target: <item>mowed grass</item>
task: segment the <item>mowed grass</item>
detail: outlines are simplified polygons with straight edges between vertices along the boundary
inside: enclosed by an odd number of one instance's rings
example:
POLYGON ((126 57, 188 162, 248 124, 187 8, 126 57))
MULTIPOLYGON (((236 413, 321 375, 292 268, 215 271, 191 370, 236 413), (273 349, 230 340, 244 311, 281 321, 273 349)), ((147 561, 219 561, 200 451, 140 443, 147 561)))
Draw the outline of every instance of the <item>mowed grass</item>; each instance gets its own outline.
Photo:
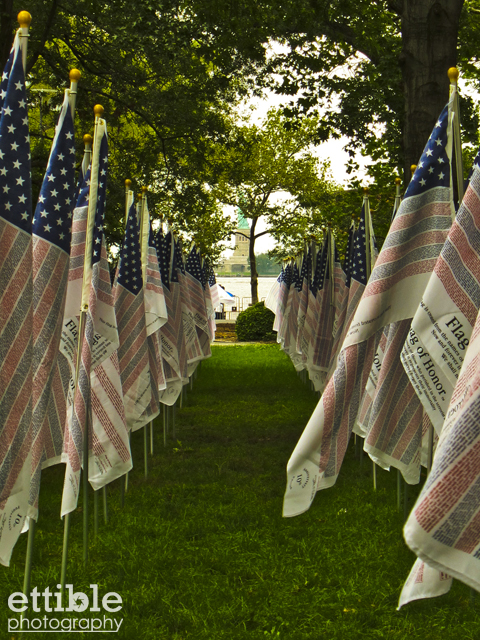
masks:
MULTIPOLYGON (((116 591, 123 597, 122 623, 118 638, 188 640, 245 639, 338 640, 371 639, 480 640, 480 618, 465 585, 455 582, 450 593, 439 598, 417 602, 396 611, 399 593, 415 559, 402 538, 403 515, 396 506, 396 473, 378 470, 378 491, 373 491, 370 462, 365 458, 360 465, 351 442, 337 486, 318 493, 309 512, 295 518, 282 519, 282 503, 286 481, 285 466, 319 398, 297 376, 288 358, 274 345, 213 347, 213 358, 204 362, 182 409, 176 413, 176 441, 170 432, 167 446, 163 447, 163 423, 156 424, 154 457, 149 457, 149 478, 144 480, 142 431, 132 434, 134 464, 124 505, 121 509, 118 481, 108 488, 109 524, 102 524, 95 540, 92 517, 89 566, 82 568, 82 506, 73 518, 67 582, 74 584, 74 590, 90 593, 89 584, 98 584, 100 594, 116 591)), ((40 511, 35 543, 32 586, 55 589, 59 581, 63 527, 59 517, 64 465, 43 472, 40 511)), ((11 568, 1 568, 1 601, 0 638, 7 638, 8 594, 22 589, 26 539, 25 534, 15 548, 11 568)), ((61 637, 90 637, 81 633, 64 633, 61 637)), ((409 489, 412 502, 418 488, 409 489)), ((36 634, 50 639, 57 634, 36 634)))

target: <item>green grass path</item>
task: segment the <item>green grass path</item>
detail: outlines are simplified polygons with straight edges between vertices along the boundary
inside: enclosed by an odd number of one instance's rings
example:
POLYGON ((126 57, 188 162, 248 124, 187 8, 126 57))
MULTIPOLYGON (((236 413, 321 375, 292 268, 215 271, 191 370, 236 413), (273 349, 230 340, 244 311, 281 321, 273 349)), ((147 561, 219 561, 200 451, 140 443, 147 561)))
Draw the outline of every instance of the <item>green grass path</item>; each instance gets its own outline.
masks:
MULTIPOLYGON (((101 595, 112 590, 123 596, 123 623, 119 634, 37 633, 33 639, 111 637, 145 640, 214 640, 221 639, 350 640, 363 639, 480 640, 480 596, 476 608, 471 606, 469 589, 457 581, 447 596, 411 604, 396 612, 398 596, 415 558, 404 544, 402 534, 403 515, 396 511, 396 474, 378 470, 378 492, 373 492, 370 463, 365 459, 361 467, 351 442, 337 486, 317 494, 309 512, 289 520, 281 517, 286 464, 318 399, 300 380, 287 357, 274 345, 212 347, 213 357, 204 362, 183 409, 177 412, 177 438, 164 448, 162 427, 158 419, 154 457, 149 459, 150 475, 146 482, 143 473, 143 432, 133 433, 134 467, 124 509, 120 507, 118 482, 109 487, 110 524, 101 524, 98 539, 91 538, 89 568, 85 571, 82 564, 82 507, 73 517, 68 579, 76 591, 89 592, 89 584, 98 584, 101 595)), ((59 518, 64 466, 44 471, 31 587, 55 589, 59 581, 63 525, 59 518)), ((1 568, 0 639, 14 637, 7 632, 8 594, 22 589, 26 538, 25 534, 15 548, 11 568, 1 568)))

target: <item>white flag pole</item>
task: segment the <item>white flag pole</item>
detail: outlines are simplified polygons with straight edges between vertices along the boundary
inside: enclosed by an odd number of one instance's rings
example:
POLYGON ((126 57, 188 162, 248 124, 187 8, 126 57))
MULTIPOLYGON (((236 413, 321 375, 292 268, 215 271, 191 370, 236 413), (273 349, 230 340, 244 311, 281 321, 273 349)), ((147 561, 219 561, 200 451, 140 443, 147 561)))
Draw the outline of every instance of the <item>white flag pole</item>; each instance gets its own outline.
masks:
MULTIPOLYGON (((373 253, 371 243, 371 225, 372 227, 369 199, 369 192, 368 188, 364 188, 364 197, 363 201, 365 222, 365 237, 366 259, 366 278, 368 283, 372 270, 372 261, 373 253)), ((375 492, 377 488, 377 466, 372 459, 373 477, 373 486, 375 492)))
MULTIPOLYGON (((32 518, 28 518, 28 537, 25 564, 25 568, 23 588, 23 592, 26 596, 30 590, 30 586, 32 566, 33 553, 35 529, 36 521, 32 518)), ((22 63, 25 76, 26 76, 27 56, 27 50, 29 34, 29 28, 32 18, 30 13, 26 11, 21 11, 17 17, 18 22, 20 26, 20 45, 22 56, 22 63)), ((20 615, 20 622, 24 618, 23 614, 20 615)))
MULTIPOLYGON (((68 552, 69 536, 71 513, 67 513, 64 517, 64 534, 62 554, 61 574, 60 583, 60 591, 62 595, 62 601, 65 589, 66 579, 66 573, 68 557, 68 552)), ((93 137, 86 133, 83 138, 84 146, 85 144, 84 155, 82 163, 82 171, 84 176, 85 176, 91 161, 93 137)), ((81 357, 81 350, 79 344, 77 346, 77 352, 75 378, 74 384, 76 390, 76 385, 78 381, 79 361, 79 354, 81 357)), ((79 334, 79 342, 81 336, 83 342, 83 336, 85 319, 85 315, 80 311, 79 334)))
POLYGON ((69 103, 71 111, 72 119, 74 118, 76 102, 77 90, 78 82, 81 76, 81 72, 76 69, 72 69, 69 73, 70 82, 69 95, 69 103))
POLYGON ((29 27, 31 23, 32 18, 31 14, 27 11, 22 11, 18 14, 17 19, 21 29, 20 38, 20 45, 22 52, 22 60, 24 72, 26 77, 27 61, 27 52, 29 33, 29 27))
MULTIPOLYGON (((134 196, 133 192, 131 189, 132 182, 130 179, 126 179, 125 182, 125 230, 127 225, 128 220, 128 216, 129 210, 133 202, 134 196)), ((129 475, 129 471, 125 475, 125 479, 121 481, 121 505, 123 509, 125 498, 125 494, 128 489, 129 475)), ((129 444, 131 440, 131 430, 129 433, 129 444)))
MULTIPOLYGON (((149 232, 150 228, 147 201, 148 187, 144 186, 142 188, 140 210, 140 241, 141 255, 142 275, 144 291, 146 287, 147 268, 148 256, 148 248, 149 232)), ((148 426, 147 423, 144 428, 144 470, 145 478, 148 478, 148 429, 150 426, 150 452, 153 456, 153 419, 148 426)))
POLYGON ((130 188, 133 182, 129 179, 125 179, 125 226, 126 228, 128 217, 128 212, 133 200, 133 193, 130 188))

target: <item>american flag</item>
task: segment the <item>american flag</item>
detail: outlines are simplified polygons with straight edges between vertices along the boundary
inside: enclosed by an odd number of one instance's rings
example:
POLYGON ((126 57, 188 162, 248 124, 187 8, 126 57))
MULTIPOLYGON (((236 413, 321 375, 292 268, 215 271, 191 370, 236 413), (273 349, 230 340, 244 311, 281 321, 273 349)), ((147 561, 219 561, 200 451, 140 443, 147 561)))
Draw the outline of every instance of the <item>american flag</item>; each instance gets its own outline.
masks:
MULTIPOLYGON (((336 357, 341 346, 349 323, 356 308, 354 304, 349 304, 351 289, 352 272, 355 248, 357 241, 357 234, 354 221, 352 220, 349 231, 345 256, 343 266, 342 291, 338 296, 338 304, 336 312, 336 317, 332 350, 333 357, 331 359, 330 368, 327 376, 328 380, 331 376, 336 366, 336 357)), ((361 296, 361 292, 356 301, 357 305, 361 296)), ((362 207, 362 214, 364 210, 362 207)))
POLYGON ((299 302, 297 316, 297 325, 296 346, 295 344, 296 353, 303 357, 297 359, 297 370, 306 368, 307 354, 303 343, 304 331, 309 299, 308 294, 310 288, 312 277, 312 252, 311 247, 306 246, 304 253, 300 275, 302 286, 299 297, 299 302))
POLYGON ((34 337, 33 352, 33 415, 32 484, 30 502, 32 508, 30 515, 36 519, 41 467, 50 465, 52 460, 57 461, 62 452, 65 414, 58 420, 51 420, 50 402, 56 402, 52 397, 54 378, 58 375, 57 362, 62 331, 66 292, 68 280, 72 219, 76 189, 75 180, 75 152, 73 120, 69 103, 69 92, 66 91, 58 122, 47 168, 33 219, 33 333, 34 337))
POLYGON ((428 597, 429 598, 443 595, 450 590, 452 583, 452 577, 444 572, 435 569, 426 564, 419 558, 417 558, 407 579, 403 587, 399 600, 398 609, 410 602, 428 597))
POLYGON ((90 465, 89 475, 96 473, 96 487, 104 485, 123 473, 131 464, 120 379, 115 352, 118 346, 118 335, 103 228, 108 160, 108 148, 105 119, 97 119, 91 170, 87 175, 74 213, 69 281, 65 311, 64 327, 65 341, 63 346, 64 354, 75 355, 76 344, 73 349, 68 343, 78 326, 79 302, 83 296, 88 302, 88 310, 85 315, 85 335, 83 340, 79 378, 73 401, 73 411, 67 411, 63 460, 67 463, 61 511, 62 516, 76 508, 83 455, 84 436, 88 433, 90 455, 95 466, 90 465), (109 415, 102 411, 103 394, 108 395, 115 412, 109 415), (91 238, 91 254, 85 256, 89 233, 91 238), (96 457, 98 441, 102 441, 101 460, 96 457))
POLYGON ((317 327, 314 338, 313 345, 313 356, 311 366, 311 371, 321 372, 321 376, 316 375, 313 380, 316 390, 321 390, 324 381, 324 377, 329 368, 333 341, 333 335, 335 308, 332 304, 332 289, 334 285, 332 258, 332 248, 333 236, 330 231, 326 235, 324 241, 320 261, 317 267, 317 271, 314 278, 317 291, 319 314, 317 321, 317 327))
POLYGON ((448 108, 442 112, 429 140, 405 197, 392 225, 363 294, 339 355, 337 366, 288 464, 287 471, 288 476, 283 515, 291 516, 308 510, 317 490, 333 485, 336 481, 357 415, 379 342, 385 327, 390 324, 384 361, 379 375, 369 434, 370 450, 375 456, 382 455, 387 464, 394 464, 412 481, 411 469, 417 455, 421 439, 422 414, 407 385, 399 359, 405 336, 451 225, 452 209, 448 159, 444 151, 451 141, 447 138, 448 108), (387 350, 390 354, 387 366, 387 350))
POLYGON ((135 205, 132 204, 128 214, 124 242, 120 252, 116 277, 113 292, 119 337, 118 355, 127 423, 129 429, 135 430, 145 425, 150 419, 144 415, 151 402, 152 385, 151 385, 145 314, 144 288, 141 255, 140 232, 135 205))
POLYGON ((216 281, 215 273, 213 268, 210 264, 208 268, 209 273, 208 280, 208 285, 211 293, 212 303, 214 310, 219 304, 219 298, 218 287, 216 281))
POLYGON ((192 312, 201 349, 204 358, 211 357, 210 343, 213 337, 210 332, 209 321, 204 288, 202 282, 202 269, 200 256, 195 246, 192 246, 185 264, 185 281, 188 289, 192 312))
POLYGON ((321 255, 317 253, 318 249, 316 244, 312 242, 309 249, 309 258, 308 271, 309 269, 307 296, 307 304, 303 329, 300 346, 303 360, 308 371, 313 374, 312 368, 314 353, 314 345, 320 312, 319 298, 317 298, 318 289, 315 282, 316 267, 321 263, 321 255))
POLYGON ((203 359, 203 355, 197 334, 189 288, 186 281, 186 271, 180 244, 174 237, 173 246, 173 259, 170 280, 171 289, 179 287, 182 312, 182 318, 189 376, 192 374, 201 359, 203 359))
POLYGON ((431 471, 404 528, 405 541, 417 556, 433 568, 459 579, 475 589, 480 591, 480 528, 479 523, 480 501, 479 481, 480 459, 480 318, 478 315, 460 374, 452 396, 436 450, 431 471))
POLYGON ((301 268, 300 259, 296 259, 293 264, 292 269, 292 282, 288 294, 282 325, 279 334, 281 338, 281 347, 294 362, 294 366, 297 360, 302 360, 296 357, 297 320, 300 297, 300 293, 302 289, 301 268))
MULTIPOLYGON (((204 289, 205 300, 206 304, 208 321, 210 339, 211 343, 214 340, 216 327, 215 318, 215 306, 212 299, 213 289, 210 283, 211 281, 215 288, 215 290, 217 289, 216 285, 215 274, 211 265, 202 258, 201 260, 202 270, 202 285, 204 289)), ((217 292, 217 298, 218 296, 218 290, 217 292)))
POLYGON ((383 293, 383 310, 391 303, 395 314, 389 321, 385 319, 383 331, 388 333, 373 400, 364 448, 376 462, 386 468, 395 467, 401 471, 405 480, 411 484, 418 483, 420 475, 421 454, 424 420, 423 407, 404 369, 401 359, 401 353, 410 332, 412 318, 415 314, 449 230, 454 212, 452 191, 450 187, 450 166, 447 147, 450 143, 447 133, 449 116, 448 104, 441 115, 426 146, 400 208, 392 225, 389 237, 402 227, 401 222, 414 214, 410 212, 410 204, 419 220, 414 227, 409 227, 411 236, 405 249, 398 251, 397 265, 387 265, 386 260, 379 257, 378 262, 385 271, 385 283, 381 285, 379 276, 373 283, 374 271, 365 292, 366 297, 371 289, 373 299, 380 288, 391 282, 391 292, 388 296, 383 293), (400 274, 409 274, 400 282, 400 274))
POLYGON ((480 169, 475 167, 457 216, 453 224, 417 311, 412 322, 412 329, 415 333, 415 351, 405 345, 402 356, 407 372, 425 409, 436 428, 440 432, 451 395, 455 386, 480 305, 480 254, 478 242, 480 235, 480 169), (413 369, 414 364, 419 367, 422 378, 434 368, 436 377, 442 380, 442 395, 438 397, 438 403, 431 402, 432 398, 420 389, 416 383, 417 374, 413 369), (432 364, 427 372, 418 355, 420 350, 424 350, 432 364), (454 351, 447 341, 453 341, 454 351))
POLYGON ((348 237, 346 251, 343 265, 343 269, 346 275, 346 287, 350 288, 352 262, 353 260, 353 256, 355 240, 355 231, 356 233, 355 222, 353 218, 352 219, 348 233, 348 237))
POLYGON ((284 269, 282 265, 282 269, 278 277, 271 287, 269 291, 265 300, 265 306, 271 310, 275 314, 277 309, 278 299, 281 283, 283 279, 284 275, 284 269))
POLYGON ((167 314, 154 234, 148 210, 147 196, 144 192, 140 205, 137 209, 137 215, 140 220, 140 231, 142 274, 144 281, 144 293, 145 315, 150 382, 151 389, 150 393, 151 399, 142 416, 142 420, 146 423, 154 419, 158 414, 160 410, 158 391, 166 387, 161 350, 159 329, 167 321, 167 314))
POLYGON ((23 526, 27 513, 31 472, 32 419, 32 361, 33 339, 32 278, 32 216, 29 133, 26 91, 19 32, 18 31, 0 86, 2 107, 0 122, 0 252, 2 257, 0 267, 0 380, 2 392, 0 399, 0 562, 8 566, 13 547, 23 526))
MULTIPOLYGON (((430 416, 437 433, 443 433, 443 428, 452 428, 451 418, 457 416, 471 391, 467 388, 473 378, 474 387, 477 381, 473 374, 475 346, 471 342, 480 307, 480 258, 477 240, 480 236, 480 169, 474 165, 460 208, 438 260, 412 324, 412 332, 408 340, 415 339, 415 351, 405 346, 402 355, 402 360, 426 413, 430 416), (425 385, 420 389, 409 363, 413 359, 423 376, 434 370, 437 378, 442 378, 442 394, 441 399, 446 406, 437 411, 427 399, 425 385), (416 363, 418 350, 428 355, 416 363), (454 341, 455 352, 446 341, 454 341), (422 363, 427 362, 428 372, 422 363)), ((440 571, 429 567, 427 576, 416 589, 415 599, 432 596, 432 583, 442 587, 441 594, 450 587, 451 580, 441 580, 445 574, 445 565, 440 565, 433 563, 440 571)), ((465 502, 465 493, 460 490, 452 474, 453 483, 448 485, 458 500, 455 509, 465 502)), ((412 600, 409 576, 402 591, 399 607, 412 600)), ((429 537, 418 529, 414 536, 426 544, 429 537)), ((434 498, 429 507, 441 510, 445 507, 434 498)), ((466 518, 464 525, 464 531, 473 524, 466 518)), ((411 515, 413 530, 417 527, 415 520, 411 515)), ((448 549, 444 549, 442 556, 450 554, 448 549)), ((477 547, 480 542, 480 537, 477 532, 477 547)), ((416 565, 424 563, 418 558, 416 565)), ((453 557, 449 562, 457 562, 453 557)))
POLYGON ((277 331, 277 341, 281 343, 282 339, 281 332, 281 328, 283 324, 283 320, 287 303, 289 290, 291 285, 293 266, 291 261, 287 261, 282 268, 279 292, 278 295, 278 301, 273 328, 274 331, 277 331))
POLYGON ((148 209, 147 197, 145 194, 142 199, 141 214, 141 221, 142 225, 141 236, 142 245, 141 249, 143 274, 145 274, 145 307, 147 335, 155 334, 167 320, 167 313, 156 247, 155 236, 152 227, 148 209))
POLYGON ((188 381, 187 363, 185 343, 183 328, 180 289, 175 279, 171 282, 171 269, 173 254, 173 235, 170 230, 164 235, 160 228, 157 234, 157 249, 160 260, 160 266, 168 317, 167 321, 160 329, 161 350, 164 366, 166 389, 160 396, 160 401, 165 404, 173 404, 181 391, 183 383, 188 381))
POLYGON ((149 411, 151 415, 157 415, 158 399, 158 391, 166 388, 165 376, 161 354, 161 347, 160 328, 167 322, 168 316, 160 270, 159 260, 155 235, 150 221, 149 225, 147 279, 145 297, 147 339, 150 361, 150 369, 152 380, 152 400, 149 411))
MULTIPOLYGON (((337 355, 342 345, 366 286, 368 278, 367 263, 367 257, 372 251, 372 237, 366 232, 368 225, 364 200, 361 212, 358 229, 356 231, 353 221, 349 232, 349 237, 345 261, 347 269, 345 287, 345 297, 341 305, 341 310, 338 320, 338 327, 331 351, 337 355), (371 243, 367 249, 367 242, 371 243)), ((332 376, 336 366, 336 356, 331 363, 328 379, 332 376)))

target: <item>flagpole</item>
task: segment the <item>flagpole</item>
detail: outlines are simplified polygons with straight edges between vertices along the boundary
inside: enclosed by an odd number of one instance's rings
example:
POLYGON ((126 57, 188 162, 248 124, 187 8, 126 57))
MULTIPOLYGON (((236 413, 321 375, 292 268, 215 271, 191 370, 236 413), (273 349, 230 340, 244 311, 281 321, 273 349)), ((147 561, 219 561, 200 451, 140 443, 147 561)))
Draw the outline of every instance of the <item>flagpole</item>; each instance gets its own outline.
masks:
MULTIPOLYGON (((69 536, 71 513, 67 513, 64 517, 64 536, 62 552, 61 574, 60 583, 60 589, 62 600, 65 588, 66 580, 66 573, 68 557, 69 536)), ((83 136, 83 140, 85 147, 84 152, 84 156, 82 164, 83 170, 85 174, 90 164, 92 151, 92 145, 93 139, 91 135, 86 134, 83 136)), ((78 343, 74 386, 74 392, 78 381, 78 357, 81 352, 80 346, 78 343)), ((80 311, 79 334, 79 342, 82 335, 82 328, 84 315, 80 311)))
MULTIPOLYGON (((34 519, 29 519, 29 529, 25 572, 24 585, 24 593, 28 593, 30 587, 31 569, 36 523, 34 519)), ((75 104, 76 90, 81 74, 78 70, 72 69, 69 74, 70 80, 70 88, 68 91, 68 100, 71 113, 73 119, 75 111, 75 104)), ((68 549, 68 542, 70 519, 69 513, 64 524, 64 548, 62 554, 62 567, 61 572, 63 585, 65 584, 68 549)), ((25 39, 22 50, 23 56, 23 62, 25 65, 26 55, 26 48, 27 42, 25 39)), ((23 36, 27 35, 24 30, 23 36)))
MULTIPOLYGON (((366 278, 368 283, 372 269, 372 258, 371 235, 371 217, 369 201, 369 192, 368 188, 364 188, 364 198, 363 203, 364 207, 365 227, 365 239, 366 261, 366 278)), ((377 489, 377 464, 372 460, 373 478, 373 486, 375 492, 377 489)))
POLYGON ((125 182, 125 227, 126 227, 128 219, 128 214, 130 203, 130 188, 132 184, 132 182, 130 179, 126 179, 125 182))
MULTIPOLYGON (((131 201, 132 193, 130 188, 133 182, 129 179, 125 179, 125 229, 128 222, 128 217, 129 209, 131 205, 131 201)), ((129 474, 128 470, 124 478, 121 479, 121 505, 123 509, 125 498, 125 494, 128 489, 129 474)), ((131 440, 131 432, 129 432, 129 443, 131 440)))
MULTIPOLYGON (((146 289, 148 250, 149 222, 146 214, 147 208, 147 197, 148 187, 144 186, 142 188, 140 214, 140 241, 141 255, 142 275, 144 290, 146 289)), ((150 423, 145 425, 144 430, 144 458, 145 478, 148 478, 148 428, 150 425, 150 447, 151 455, 153 455, 153 419, 150 423)))
POLYGON ((365 235, 366 257, 366 277, 368 282, 371 274, 372 268, 372 258, 371 235, 371 215, 369 201, 369 192, 368 188, 364 188, 364 197, 365 219, 365 235))
POLYGON ((27 50, 29 34, 29 27, 31 23, 32 18, 31 14, 27 11, 20 11, 17 17, 17 20, 20 25, 21 30, 20 41, 20 45, 22 52, 22 61, 25 75, 26 77, 27 63, 27 50))
MULTIPOLYGON (((77 388, 85 330, 86 316, 89 306, 89 302, 92 274, 92 260, 93 232, 97 201, 97 193, 90 194, 87 221, 87 229, 85 241, 85 252, 81 307, 76 369, 75 392, 77 388)), ((89 407, 87 407, 83 444, 83 491, 84 495, 83 522, 83 557, 85 567, 88 562, 88 509, 89 441, 89 407)), ((95 119, 95 129, 93 143, 93 161, 99 157, 98 147, 99 143, 97 131, 104 108, 100 105, 95 105, 94 109, 95 119)), ((92 165, 92 176, 95 170, 92 165)))
POLYGON ((330 305, 335 307, 335 297, 334 274, 334 240, 330 222, 328 225, 328 244, 329 248, 328 253, 329 266, 330 282, 330 305))
POLYGON ((453 108, 454 113, 453 124, 453 137, 455 158, 456 176, 458 202, 459 206, 462 201, 464 193, 463 170, 460 124, 460 111, 457 82, 460 73, 456 67, 453 67, 448 70, 448 77, 450 81, 450 95, 454 94, 453 101, 454 99, 453 108))
MULTIPOLYGON (((23 593, 27 595, 30 588, 31 577, 33 556, 34 538, 36 521, 32 518, 28 518, 29 526, 25 566, 23 589, 23 593)), ((17 19, 21 29, 20 40, 20 44, 22 55, 22 63, 25 76, 26 76, 27 52, 29 33, 29 28, 32 18, 29 12, 25 11, 22 11, 18 14, 17 19)), ((24 616, 21 614, 20 619, 22 620, 24 616)))
POLYGON ((91 162, 92 149, 93 137, 89 134, 85 134, 83 137, 84 147, 85 145, 84 154, 84 158, 82 163, 83 169, 85 174, 91 162))
POLYGON ((391 224, 392 224, 397 212, 401 202, 401 186, 402 182, 400 178, 398 176, 395 180, 396 190, 393 209, 391 221, 390 225, 391 224))
POLYGON ((69 73, 70 82, 69 95, 69 103, 71 111, 72 119, 74 118, 76 102, 77 90, 78 82, 81 76, 81 72, 77 69, 72 69, 69 73))

